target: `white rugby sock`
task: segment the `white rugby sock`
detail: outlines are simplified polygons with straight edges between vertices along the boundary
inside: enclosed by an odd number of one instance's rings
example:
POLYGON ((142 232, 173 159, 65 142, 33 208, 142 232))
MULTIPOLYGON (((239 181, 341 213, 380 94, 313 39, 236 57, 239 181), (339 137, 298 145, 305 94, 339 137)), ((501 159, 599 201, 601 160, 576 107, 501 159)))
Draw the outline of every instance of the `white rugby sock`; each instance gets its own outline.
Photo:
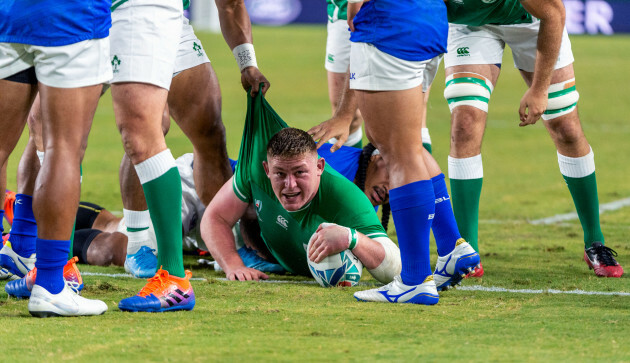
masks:
POLYGON ((152 248, 149 235, 149 228, 151 220, 150 215, 148 210, 138 211, 123 209, 123 215, 125 220, 126 230, 126 234, 128 238, 127 249, 127 254, 136 254, 141 247, 146 245, 152 248))

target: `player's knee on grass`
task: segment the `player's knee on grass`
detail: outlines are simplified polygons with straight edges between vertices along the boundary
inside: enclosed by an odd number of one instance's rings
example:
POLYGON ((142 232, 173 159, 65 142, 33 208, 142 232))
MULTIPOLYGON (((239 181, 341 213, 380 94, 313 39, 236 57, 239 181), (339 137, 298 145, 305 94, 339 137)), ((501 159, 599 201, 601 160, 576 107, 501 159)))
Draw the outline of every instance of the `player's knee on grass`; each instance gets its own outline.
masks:
POLYGON ((457 72, 447 77, 444 92, 444 96, 447 100, 451 113, 456 107, 464 105, 474 107, 488 113, 488 103, 493 90, 493 86, 490 80, 479 74, 470 72, 457 72))
POLYGON ((576 108, 579 98, 579 94, 576 89, 575 82, 575 78, 573 78, 568 80, 550 85, 548 91, 548 103, 546 111, 543 113, 542 118, 546 121, 554 119, 572 112, 576 108))
POLYGON ((367 269, 373 277, 380 282, 386 284, 392 281, 394 277, 400 274, 402 267, 400 253, 399 249, 390 238, 382 237, 373 239, 382 245, 385 251, 385 256, 380 265, 373 269, 367 269))
POLYGON ((126 248, 127 240, 125 235, 117 232, 113 233, 108 233, 93 229, 84 229, 75 232, 73 247, 73 254, 79 258, 79 263, 102 266, 109 266, 113 264, 119 266, 123 265, 126 252, 126 248))

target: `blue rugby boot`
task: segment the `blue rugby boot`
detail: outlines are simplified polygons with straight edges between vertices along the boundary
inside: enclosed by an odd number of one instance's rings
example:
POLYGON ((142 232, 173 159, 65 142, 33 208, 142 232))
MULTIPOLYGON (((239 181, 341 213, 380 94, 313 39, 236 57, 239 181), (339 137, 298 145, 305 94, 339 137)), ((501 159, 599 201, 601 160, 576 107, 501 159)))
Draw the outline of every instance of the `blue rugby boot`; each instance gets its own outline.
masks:
POLYGON ((134 254, 127 254, 124 266, 125 270, 137 278, 151 278, 157 273, 157 258, 154 253, 156 251, 147 246, 143 246, 134 254))
POLYGON ((445 290, 460 283, 462 279, 480 265, 480 256, 463 238, 457 240, 454 250, 450 253, 444 256, 438 258, 434 274, 435 282, 438 291, 445 290))
POLYGON ((245 246, 244 246, 236 250, 243 261, 244 265, 249 268, 253 268, 262 272, 281 274, 285 273, 286 271, 281 265, 274 263, 268 261, 259 256, 256 251, 245 246))
POLYGON ((8 273, 12 274, 20 278, 24 277, 27 273, 35 267, 36 256, 34 252, 30 257, 23 257, 19 255, 13 250, 9 241, 8 240, 0 251, 0 266, 8 271, 8 273))

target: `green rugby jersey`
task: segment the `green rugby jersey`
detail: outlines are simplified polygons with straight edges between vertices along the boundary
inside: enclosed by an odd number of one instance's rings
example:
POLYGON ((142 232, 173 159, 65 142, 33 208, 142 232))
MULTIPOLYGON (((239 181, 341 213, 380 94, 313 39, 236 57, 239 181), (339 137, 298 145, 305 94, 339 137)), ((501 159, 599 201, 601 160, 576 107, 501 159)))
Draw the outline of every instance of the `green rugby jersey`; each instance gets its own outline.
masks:
POLYGON ((271 184, 265 173, 262 163, 266 158, 266 146, 272 136, 281 129, 288 127, 260 94, 253 99, 248 93, 248 108, 238 162, 233 179, 233 190, 239 199, 255 206, 263 240, 273 255, 284 268, 293 273, 311 277, 307 262, 306 247, 311 236, 322 222, 334 223, 355 229, 371 238, 388 236, 382 227, 373 207, 362 191, 347 179, 327 165, 321 177, 320 186, 314 199, 298 211, 290 212, 284 209, 274 194, 271 184))
POLYGON ((347 20, 347 0, 327 0, 327 7, 328 21, 333 22, 339 20, 347 20))
POLYGON ((461 24, 473 26, 492 25, 505 25, 527 23, 532 23, 532 17, 522 6, 519 0, 448 0, 446 3, 447 8, 448 20, 451 23, 461 24))

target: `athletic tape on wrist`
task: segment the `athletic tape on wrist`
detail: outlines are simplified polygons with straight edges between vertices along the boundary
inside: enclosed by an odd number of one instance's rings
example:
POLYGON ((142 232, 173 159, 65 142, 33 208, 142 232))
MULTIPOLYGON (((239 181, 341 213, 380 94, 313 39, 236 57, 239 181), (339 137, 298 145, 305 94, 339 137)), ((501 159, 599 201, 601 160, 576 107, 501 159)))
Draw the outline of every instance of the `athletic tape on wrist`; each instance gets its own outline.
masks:
POLYGON ((351 250, 352 250, 356 247, 358 240, 358 234, 356 230, 354 229, 348 228, 349 234, 349 245, 348 249, 351 250))
POLYGON ((257 67, 257 63, 253 44, 249 43, 245 43, 237 46, 232 50, 233 54, 240 69, 240 71, 250 66, 257 67))

